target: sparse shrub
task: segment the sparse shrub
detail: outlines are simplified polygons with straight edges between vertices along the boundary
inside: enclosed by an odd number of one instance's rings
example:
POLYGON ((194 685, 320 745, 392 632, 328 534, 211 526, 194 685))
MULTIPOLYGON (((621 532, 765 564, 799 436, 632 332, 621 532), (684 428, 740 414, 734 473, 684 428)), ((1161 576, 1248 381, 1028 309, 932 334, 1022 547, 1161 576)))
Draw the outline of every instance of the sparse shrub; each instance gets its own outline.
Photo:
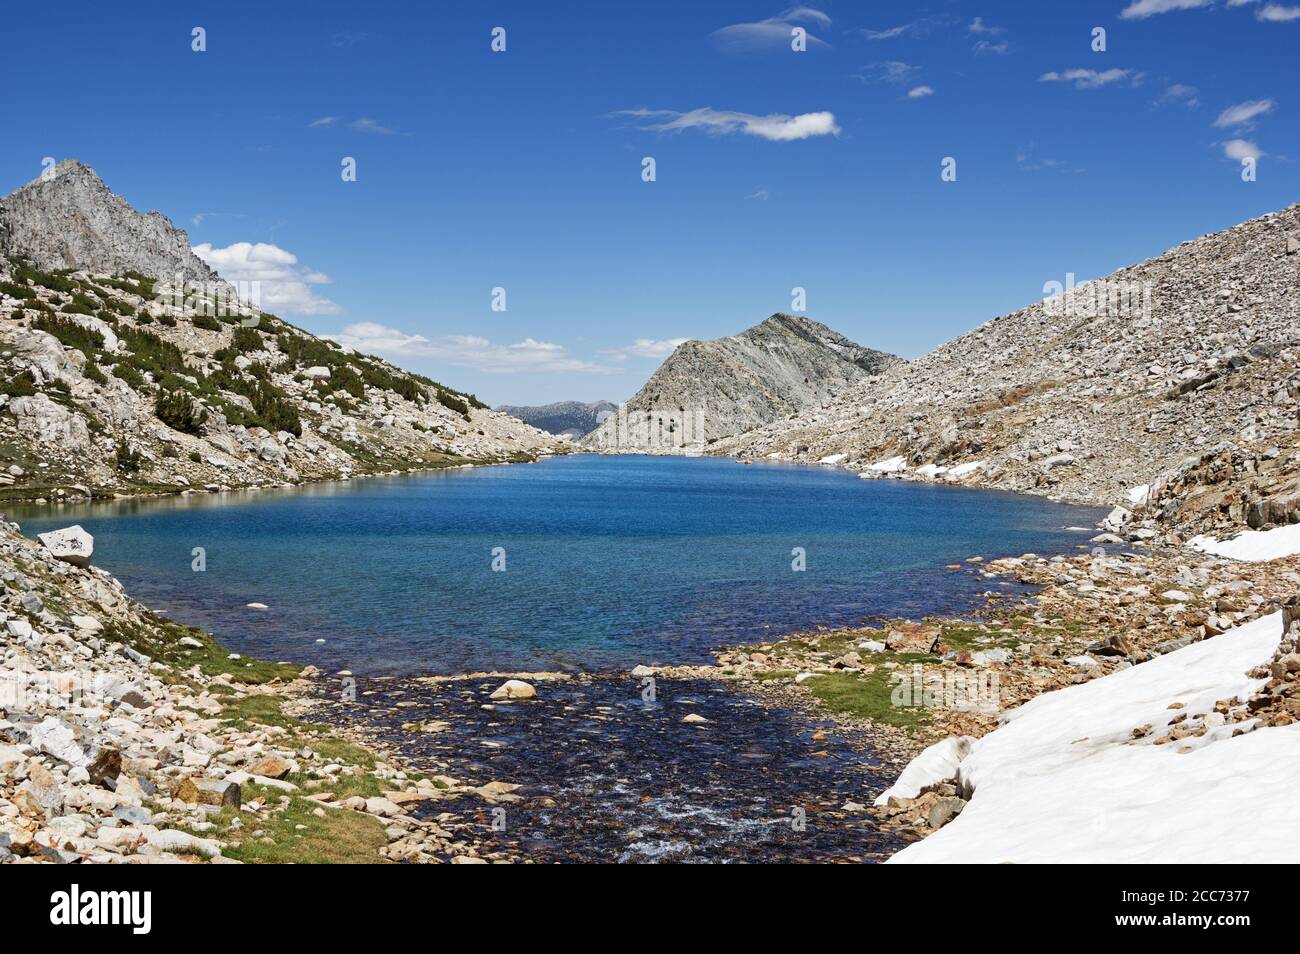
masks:
POLYGON ((95 329, 86 327, 71 319, 50 313, 38 315, 32 322, 32 328, 51 334, 65 346, 76 348, 89 357, 104 347, 104 336, 95 329))
POLYGON ((143 455, 136 449, 132 448, 124 441, 118 441, 115 453, 115 458, 117 469, 125 473, 135 473, 140 470, 143 462, 143 455))
POLYGON ((106 376, 93 357, 88 356, 83 371, 84 376, 88 379, 97 384, 103 385, 108 383, 106 376))
POLYGON ((113 375, 126 382, 133 390, 140 391, 144 389, 146 384, 143 374, 133 366, 124 361, 119 361, 112 369, 113 375))
POLYGON ((437 399, 442 405, 461 414, 467 421, 470 417, 468 404, 463 400, 447 391, 437 390, 437 399))
POLYGON ((11 397, 30 396, 36 394, 36 384, 34 376, 30 370, 24 370, 7 379, 4 383, 3 392, 11 397))
POLYGON ((172 391, 161 389, 155 400, 155 415, 164 423, 175 430, 196 435, 200 433, 208 413, 193 401, 190 396, 182 391, 172 391))
POLYGON ((192 322, 194 327, 206 330, 217 331, 221 329, 221 323, 214 317, 205 314, 195 315, 192 322))

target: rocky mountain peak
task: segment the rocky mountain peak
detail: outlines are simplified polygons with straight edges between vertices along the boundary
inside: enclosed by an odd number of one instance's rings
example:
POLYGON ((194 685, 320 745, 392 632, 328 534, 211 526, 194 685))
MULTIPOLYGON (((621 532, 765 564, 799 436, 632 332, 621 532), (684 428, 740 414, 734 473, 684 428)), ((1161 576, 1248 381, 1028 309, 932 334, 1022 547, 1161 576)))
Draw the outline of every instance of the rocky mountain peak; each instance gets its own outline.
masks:
POLYGON ((219 276, 191 251, 186 233, 157 211, 142 213, 133 210, 122 197, 112 192, 92 168, 75 159, 66 159, 0 201, 0 256, 26 259, 38 268, 50 271, 69 269, 105 274, 136 272, 158 279, 191 282, 220 282, 219 276))
POLYGON ((677 453, 697 451, 719 438, 787 417, 803 408, 819 404, 865 378, 901 362, 896 356, 863 347, 810 318, 779 312, 736 335, 705 341, 689 340, 678 347, 623 409, 582 440, 584 444, 601 449, 677 453))

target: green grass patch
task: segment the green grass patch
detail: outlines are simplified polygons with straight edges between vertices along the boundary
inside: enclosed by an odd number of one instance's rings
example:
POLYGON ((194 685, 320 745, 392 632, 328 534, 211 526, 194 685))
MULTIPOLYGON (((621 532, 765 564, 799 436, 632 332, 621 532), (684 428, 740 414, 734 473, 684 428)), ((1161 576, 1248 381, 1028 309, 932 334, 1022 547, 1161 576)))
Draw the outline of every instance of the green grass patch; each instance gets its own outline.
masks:
POLYGON ((934 661, 934 657, 915 654, 902 654, 897 657, 900 667, 891 671, 882 667, 866 673, 834 673, 820 674, 805 680, 804 684, 823 705, 834 711, 911 731, 922 730, 930 724, 931 718, 927 710, 920 706, 895 706, 891 699, 898 682, 890 676, 907 677, 910 664, 917 662, 934 661))

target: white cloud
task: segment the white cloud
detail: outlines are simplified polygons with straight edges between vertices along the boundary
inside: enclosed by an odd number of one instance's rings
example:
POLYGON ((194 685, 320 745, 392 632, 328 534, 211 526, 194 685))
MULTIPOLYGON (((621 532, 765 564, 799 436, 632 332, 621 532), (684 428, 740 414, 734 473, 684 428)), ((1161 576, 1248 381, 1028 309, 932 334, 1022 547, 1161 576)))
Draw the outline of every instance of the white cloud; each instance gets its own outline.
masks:
POLYGON ((1300 6, 1285 6, 1272 2, 1256 12, 1257 19, 1267 22, 1289 22, 1300 19, 1300 6))
MULTIPOLYGON (((810 7, 793 7, 777 15, 757 22, 733 24, 716 30, 712 35, 717 44, 727 50, 741 52, 789 46, 792 39, 792 29, 797 25, 804 25, 805 31, 812 27, 824 28, 830 26, 831 20, 824 12, 810 7)), ((807 38, 809 48, 828 45, 808 31, 807 38)))
POLYGON ((1223 143, 1224 153, 1227 158, 1237 161, 1248 158, 1257 160, 1264 155, 1255 143, 1240 139, 1234 139, 1223 143))
POLYGON ((995 42, 981 39, 974 44, 973 49, 975 53, 980 54, 1004 55, 1010 52, 1010 43, 1004 40, 995 42))
POLYGON ((840 131, 831 112, 818 112, 795 115, 775 114, 761 116, 739 112, 715 110, 709 106, 687 112, 642 109, 622 110, 613 114, 648 120, 659 120, 647 124, 644 128, 661 132, 677 132, 687 129, 700 129, 712 135, 725 135, 738 133, 755 136, 772 141, 795 141, 823 135, 838 135, 840 131))
POLYGON ((331 283, 329 277, 319 272, 299 267, 297 256, 273 244, 238 242, 224 248, 214 248, 209 242, 194 246, 192 251, 229 282, 256 282, 260 297, 258 303, 263 310, 278 314, 321 315, 339 314, 341 307, 326 298, 316 295, 311 286, 331 283))
POLYGON ((1275 103, 1271 98, 1262 100, 1249 101, 1234 105, 1223 111, 1215 121, 1213 126, 1223 128, 1247 124, 1257 117, 1271 112, 1274 107, 1275 103))
POLYGON ((1214 0, 1133 0, 1120 14, 1121 19, 1144 19, 1154 15, 1174 11, 1200 8, 1210 6, 1214 0))
POLYGON ((327 115, 319 117, 308 124, 308 128, 317 128, 331 126, 335 124, 339 121, 340 117, 327 115))
POLYGON ((929 96, 934 94, 934 89, 926 85, 922 85, 909 90, 906 96, 910 99, 915 99, 929 96))
POLYGON ((759 189, 749 195, 748 198, 759 201, 767 201, 771 196, 770 190, 764 189, 759 189))
POLYGON ((1123 80, 1131 75, 1131 70, 1125 69, 1114 68, 1103 71, 1088 69, 1073 69, 1062 72, 1048 72, 1039 77, 1040 82, 1070 82, 1078 89, 1096 89, 1123 80))
POLYGON ((619 348, 607 349, 603 352, 614 356, 614 360, 621 361, 630 356, 663 360, 667 357, 680 345, 690 339, 682 338, 659 340, 644 338, 638 338, 632 345, 619 348))
POLYGON ((622 369, 590 363, 570 356, 561 345, 529 338, 512 344, 497 344, 484 337, 471 335, 449 335, 430 338, 419 334, 409 334, 376 322, 360 322, 347 325, 340 334, 326 336, 339 343, 367 353, 408 358, 426 358, 490 373, 548 372, 621 373, 622 369))

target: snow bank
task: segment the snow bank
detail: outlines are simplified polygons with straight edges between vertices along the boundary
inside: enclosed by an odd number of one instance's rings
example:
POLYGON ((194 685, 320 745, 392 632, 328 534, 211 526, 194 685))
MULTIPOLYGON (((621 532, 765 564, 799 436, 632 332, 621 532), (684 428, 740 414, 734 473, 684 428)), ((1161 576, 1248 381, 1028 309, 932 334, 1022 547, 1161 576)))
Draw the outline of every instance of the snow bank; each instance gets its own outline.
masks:
POLYGON ((964 463, 950 468, 947 473, 950 478, 959 479, 984 468, 988 462, 984 461, 974 461, 972 462, 964 463))
POLYGON ((1300 815, 1293 806, 1300 768, 1300 725, 1262 729, 1232 738, 1232 723, 1211 730, 1205 735, 1155 746, 1151 742, 1179 712, 1191 717, 1212 710, 1215 701, 1232 696, 1248 697, 1265 681, 1247 678, 1245 671, 1269 659, 1281 639, 1281 613, 1276 613, 1135 667, 1093 681, 1042 695, 1007 715, 1005 725, 977 741, 959 767, 959 783, 973 798, 957 819, 927 839, 907 847, 889 860, 899 863, 1008 862, 1136 863, 1157 861, 1174 863, 1293 862, 1300 839, 1300 815), (1145 739, 1133 740, 1132 729, 1150 723, 1154 729, 1145 739))
POLYGON ((837 465, 847 460, 849 454, 843 453, 839 453, 826 456, 819 460, 819 464, 837 465))
POLYGON ((1240 532, 1230 539, 1218 540, 1206 535, 1196 536, 1189 542, 1190 546, 1210 554, 1248 562, 1262 562, 1300 554, 1300 524, 1293 524, 1260 531, 1248 530, 1240 532))

